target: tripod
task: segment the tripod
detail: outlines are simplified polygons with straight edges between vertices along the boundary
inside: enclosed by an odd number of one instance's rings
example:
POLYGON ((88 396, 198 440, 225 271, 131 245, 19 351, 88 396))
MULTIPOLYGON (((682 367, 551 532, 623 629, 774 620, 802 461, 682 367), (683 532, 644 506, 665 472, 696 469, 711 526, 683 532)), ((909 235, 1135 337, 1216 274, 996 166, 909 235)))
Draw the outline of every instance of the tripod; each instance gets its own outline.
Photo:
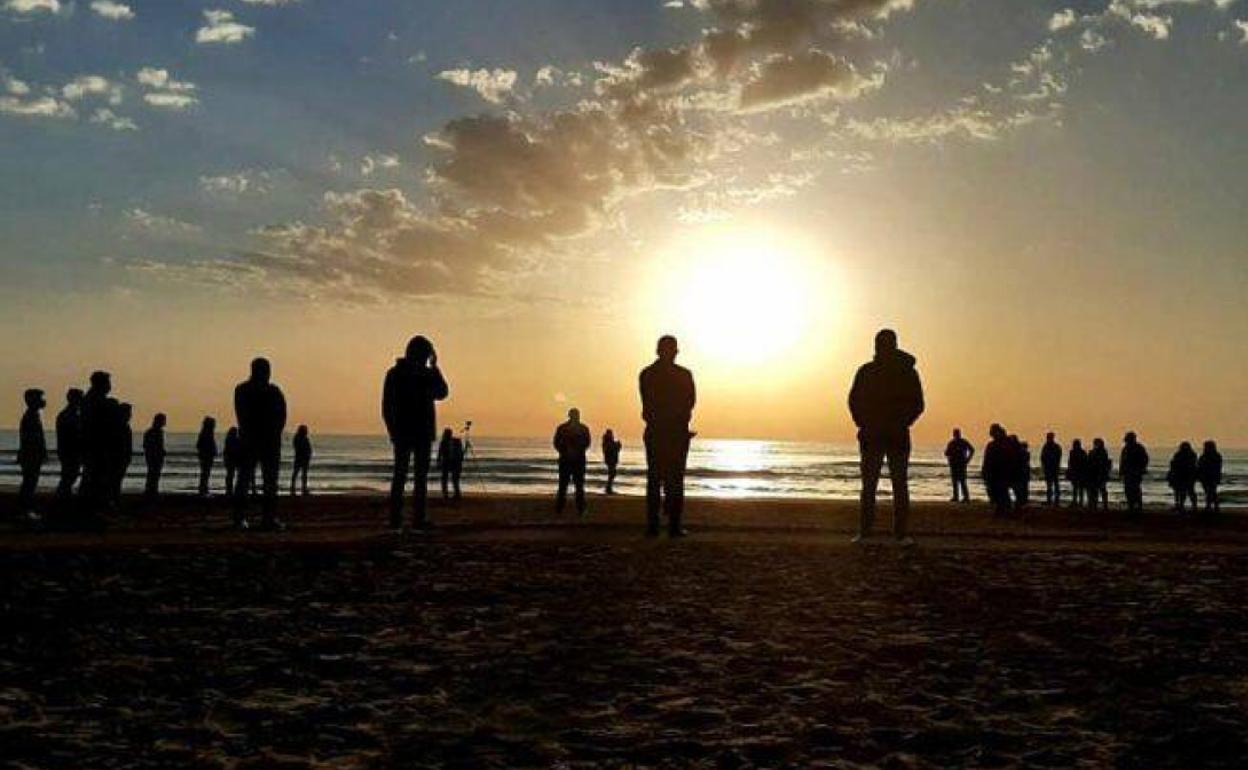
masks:
POLYGON ((483 494, 488 494, 488 488, 483 476, 479 472, 481 466, 471 440, 471 430, 474 423, 470 420, 465 422, 462 434, 465 464, 477 479, 483 494))

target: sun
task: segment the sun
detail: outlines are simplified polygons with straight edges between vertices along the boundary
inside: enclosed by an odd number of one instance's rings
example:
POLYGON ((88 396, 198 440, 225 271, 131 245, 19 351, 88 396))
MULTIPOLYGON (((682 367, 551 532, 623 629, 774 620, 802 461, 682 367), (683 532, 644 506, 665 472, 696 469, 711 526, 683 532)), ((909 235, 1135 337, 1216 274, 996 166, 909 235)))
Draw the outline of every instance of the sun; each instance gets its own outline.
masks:
POLYGON ((656 279, 660 284, 658 313, 681 339, 682 347, 721 364, 758 364, 789 355, 810 339, 837 300, 827 261, 821 259, 800 239, 771 229, 750 227, 718 227, 698 230, 679 239, 665 253, 656 279))

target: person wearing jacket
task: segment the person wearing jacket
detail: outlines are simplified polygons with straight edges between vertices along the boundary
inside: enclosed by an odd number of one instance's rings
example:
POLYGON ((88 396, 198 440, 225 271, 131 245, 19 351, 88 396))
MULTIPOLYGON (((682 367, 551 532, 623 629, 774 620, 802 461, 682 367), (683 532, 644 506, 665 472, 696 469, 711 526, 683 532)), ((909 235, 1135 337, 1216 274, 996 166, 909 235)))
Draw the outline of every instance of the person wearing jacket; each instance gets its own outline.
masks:
POLYGON ((1143 514, 1143 494, 1142 489, 1143 479, 1147 474, 1150 460, 1147 449, 1139 442, 1135 432, 1128 432, 1124 438, 1124 445, 1121 451, 1119 469, 1129 514, 1143 514))
POLYGON ((167 423, 166 414, 159 413, 154 416, 151 426, 143 435, 143 450, 146 466, 145 497, 150 499, 158 497, 160 481, 167 453, 165 446, 165 435, 164 430, 167 423))
POLYGON ((25 410, 19 424, 19 446, 16 459, 21 471, 21 482, 18 495, 19 515, 31 523, 38 523, 41 518, 35 511, 35 497, 42 468, 48 457, 46 438, 40 412, 46 405, 43 390, 31 388, 24 392, 25 410))
POLYGON ((694 434, 689 427, 696 401, 696 387, 691 371, 675 363, 680 350, 676 336, 664 335, 657 341, 656 360, 641 371, 638 381, 645 430, 643 435, 647 467, 646 508, 648 537, 658 536, 660 528, 660 508, 667 517, 669 537, 684 537, 687 533, 683 526, 684 484, 689 448, 694 434))
POLYGON ((104 371, 94 371, 90 377, 90 385, 83 399, 81 413, 83 462, 80 494, 93 514, 97 514, 108 505, 112 497, 112 480, 116 441, 120 416, 120 406, 117 400, 110 396, 112 389, 111 375, 104 371))
POLYGON ((1220 502, 1218 489, 1222 481, 1223 465, 1223 460, 1215 441, 1208 440, 1204 443, 1202 453, 1198 459, 1197 476, 1205 495, 1205 513, 1215 515, 1220 513, 1220 502))
POLYGON ((1015 445, 1001 425, 993 423, 989 431, 990 440, 985 448, 981 468, 981 476, 984 482, 987 494, 996 516, 1007 516, 1012 509, 1011 492, 1014 482, 1017 460, 1015 456, 1015 445))
POLYGON ((961 429, 955 428, 944 452, 950 471, 953 490, 952 502, 970 502, 969 490, 967 482, 967 472, 970 462, 975 454, 975 448, 963 437, 961 429))
POLYGON ((915 366, 915 357, 899 349, 896 333, 888 328, 875 335, 875 357, 857 371, 849 396, 849 408, 858 432, 861 460, 862 487, 859 531, 853 541, 858 542, 869 536, 874 523, 878 482, 883 465, 887 459, 894 500, 893 536, 905 545, 913 544, 906 531, 909 506, 908 466, 911 449, 910 428, 923 413, 925 406, 921 381, 915 366))
POLYGON ((1076 508, 1084 504, 1088 481, 1088 457, 1087 452, 1084 448, 1080 439, 1074 439, 1070 450, 1065 477, 1071 484, 1071 508, 1076 508))
POLYGON ((55 425, 57 444, 57 454, 60 466, 60 479, 57 490, 57 498, 63 501, 68 500, 71 496, 82 470, 83 454, 82 421, 82 402, 85 394, 78 388, 70 388, 66 395, 66 405, 57 416, 55 425))
POLYGON ((1103 511, 1108 511, 1108 495, 1107 486, 1112 470, 1113 464, 1102 438, 1095 438, 1093 444, 1093 449, 1089 452, 1087 460, 1087 488, 1089 508, 1095 511, 1099 502, 1103 511))
POLYGON ((617 439, 612 429, 608 428, 602 437, 601 446, 603 454, 604 463, 607 469, 607 477, 605 495, 615 495, 614 484, 617 476, 621 450, 623 445, 621 441, 617 439))
MULTIPOLYGON (((245 486, 247 482, 237 475, 241 459, 242 450, 237 427, 230 427, 225 435, 222 451, 222 460, 225 471, 225 489, 227 497, 232 499, 235 494, 240 492, 239 487, 245 486)), ((242 494, 247 494, 249 490, 241 490, 242 494)))
POLYGON ((276 517, 281 456, 282 434, 287 420, 287 404, 281 389, 271 382, 271 364, 266 358, 256 358, 251 362, 249 379, 239 384, 234 392, 234 405, 238 427, 241 453, 238 478, 243 483, 236 483, 234 498, 234 524, 239 529, 247 529, 246 510, 248 503, 249 479, 253 479, 259 466, 262 485, 263 528, 269 530, 283 529, 283 525, 276 517))
POLYGON ((579 409, 573 408, 568 411, 568 420, 559 426, 554 434, 553 445, 558 454, 558 484, 556 500, 556 513, 562 514, 566 504, 568 486, 571 481, 575 486, 575 501, 578 514, 583 517, 586 513, 585 480, 587 465, 587 453, 591 443, 591 433, 589 428, 581 422, 579 409))
POLYGON ((1049 432, 1046 436, 1046 440, 1041 450, 1040 458, 1045 485, 1046 504, 1050 506, 1061 506, 1061 485, 1060 481, 1063 450, 1061 445, 1056 442, 1055 433, 1049 432))
POLYGON ((110 508, 117 509, 121 504, 124 482, 133 459, 134 451, 134 440, 131 422, 133 414, 133 404, 123 402, 118 405, 117 418, 112 427, 111 448, 108 462, 109 474, 108 503, 110 508))
POLYGON ((199 476, 198 495, 205 498, 210 495, 210 480, 212 469, 218 454, 218 449, 215 437, 215 430, 216 422, 213 417, 205 416, 202 422, 200 431, 197 437, 195 448, 200 471, 199 476))
POLYGON ((1197 481, 1199 460, 1193 448, 1189 442, 1183 441, 1170 462, 1170 467, 1167 479, 1175 495, 1175 511, 1181 514, 1186 512, 1186 502, 1190 498, 1192 505, 1192 513, 1198 513, 1199 505, 1195 488, 1197 481))
POLYGON ((309 494, 308 483, 308 475, 313 452, 307 425, 302 424, 297 427, 296 433, 292 441, 292 447, 294 455, 294 460, 290 488, 290 493, 292 497, 296 495, 297 482, 302 481, 299 490, 304 497, 309 494))
POLYGON ((390 496, 390 526, 398 531, 402 526, 403 496, 409 469, 414 458, 413 518, 416 528, 424 528, 430 525, 427 509, 427 487, 433 443, 436 436, 436 402, 445 399, 449 393, 448 385, 437 365, 437 355, 431 342, 419 334, 409 341, 405 353, 386 374, 383 390, 382 415, 394 452, 394 462, 390 496))

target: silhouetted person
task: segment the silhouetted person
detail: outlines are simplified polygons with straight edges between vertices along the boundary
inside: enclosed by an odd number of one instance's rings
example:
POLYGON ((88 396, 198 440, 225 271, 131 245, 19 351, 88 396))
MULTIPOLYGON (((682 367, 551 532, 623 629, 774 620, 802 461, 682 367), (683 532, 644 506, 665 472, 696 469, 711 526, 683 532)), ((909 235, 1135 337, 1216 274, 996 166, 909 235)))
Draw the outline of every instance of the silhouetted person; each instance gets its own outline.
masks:
POLYGON ((166 415, 159 413, 154 416, 152 424, 143 436, 143 450, 146 466, 145 497, 154 498, 159 495, 159 486, 167 453, 165 446, 165 435, 164 431, 167 421, 166 415))
POLYGON ((895 332, 886 328, 875 336, 875 358, 861 367, 856 374, 849 397, 849 406, 854 422, 859 428, 862 482, 860 524, 855 542, 869 536, 874 523, 878 482, 883 464, 887 460, 892 487, 894 508, 893 536, 907 545, 913 542, 906 533, 909 505, 908 466, 911 449, 909 428, 925 410, 923 391, 913 356, 899 349, 895 332))
POLYGON ((121 503, 124 481, 134 457, 134 442, 131 422, 134 408, 128 403, 120 403, 117 410, 117 418, 112 427, 112 448, 109 461, 109 503, 114 509, 121 503))
POLYGON ((1053 506, 1061 506, 1061 485, 1060 481, 1063 450, 1060 444, 1056 442, 1054 432, 1049 432, 1046 436, 1046 441, 1042 448, 1040 458, 1045 484, 1046 505, 1053 506))
POLYGON ((973 446, 963 437, 960 429, 955 428, 944 452, 949 466, 953 491, 952 502, 962 502, 970 502, 969 491, 967 481, 967 469, 975 453, 973 446))
POLYGON ((1071 507, 1075 508, 1084 504, 1088 483, 1088 456, 1086 451, 1083 447, 1080 439, 1075 439, 1071 445, 1065 477, 1070 482, 1072 496, 1071 507))
POLYGON ((1223 465, 1223 460, 1215 441, 1208 440, 1204 443, 1202 453, 1198 459, 1197 472, 1197 477, 1203 489, 1205 497, 1205 513, 1215 515, 1220 513, 1219 487, 1222 481, 1223 465))
POLYGON ((990 441, 985 448, 981 468, 981 474, 989 500, 994 510, 994 515, 1001 516, 1009 515, 1011 508, 1011 490, 1016 475, 1017 459, 1015 455, 1016 446, 1001 425, 994 423, 989 430, 990 441))
POLYGON ((1198 476, 1198 458, 1194 450, 1189 442, 1183 441, 1171 461, 1167 479, 1174 493, 1175 501, 1175 511, 1183 514, 1186 510, 1186 502, 1190 498, 1192 506, 1192 513, 1198 512, 1198 500, 1195 488, 1198 476))
POLYGON ((1126 500, 1128 513, 1141 514, 1144 507, 1142 486, 1144 478, 1147 474, 1150 460, 1147 449, 1139 442, 1135 432, 1128 432, 1124 437, 1124 445, 1120 454, 1119 472, 1123 483, 1124 496, 1126 500))
POLYGON ((1096 510, 1099 500, 1102 510, 1108 511, 1108 492, 1107 487, 1113 465, 1103 439, 1096 438, 1087 459, 1087 486, 1089 509, 1096 510))
POLYGON ((461 479, 465 456, 465 448, 464 441, 454 435, 454 431, 450 428, 446 428, 443 432, 438 448, 436 461, 441 480, 441 490, 443 498, 447 500, 452 499, 452 489, 454 501, 461 499, 461 479))
POLYGON ((1011 435, 1010 440, 1014 445, 1015 463, 1012 486, 1016 505, 1020 510, 1029 504, 1029 498, 1030 484, 1032 472, 1031 455, 1028 443, 1021 441, 1017 435, 1011 435))
POLYGON ((248 501, 248 479, 254 479, 257 467, 260 471, 263 494, 263 528, 268 529, 280 529, 283 525, 276 519, 277 493, 279 480, 282 436, 287 416, 287 405, 282 391, 271 382, 271 365, 265 358, 256 358, 251 363, 249 379, 239 384, 234 392, 234 405, 238 426, 241 452, 239 474, 242 484, 236 484, 234 521, 237 528, 247 528, 245 513, 248 501))
POLYGON ((308 476, 313 450, 307 426, 302 424, 297 427, 296 433, 292 441, 294 460, 290 488, 291 497, 295 495, 297 481, 301 480, 300 492, 305 497, 308 493, 308 476))
POLYGON ((415 526, 422 528, 429 525, 427 509, 427 486, 433 442, 436 435, 436 402, 447 397, 449 388, 437 365, 437 355, 431 342, 421 335, 409 340, 405 353, 387 373, 383 390, 382 414, 394 451, 394 465, 390 496, 390 525, 397 530, 402 526, 403 496, 410 462, 415 458, 413 503, 415 526))
POLYGON ((19 424, 19 446, 16 459, 21 471, 21 482, 18 495, 19 515, 31 523, 40 522, 40 517, 35 511, 35 497, 42 468, 48 457, 46 438, 40 412, 46 405, 43 391, 39 389, 27 389, 24 393, 25 410, 19 424))
POLYGON ((70 498, 81 473, 83 458, 82 405, 84 394, 80 388, 70 388, 66 395, 66 405, 57 416, 55 425, 57 444, 57 453, 60 466, 60 479, 57 490, 57 498, 63 501, 70 498))
POLYGON ((605 491, 607 495, 615 495, 614 484, 618 471, 618 466, 623 443, 617 439, 612 429, 608 428, 602 437, 601 444, 604 462, 607 469, 607 479, 605 491))
POLYGON ((675 363, 679 350, 677 339, 669 334, 659 338, 656 348, 657 360, 642 370, 639 376, 639 388, 645 425, 644 440, 647 465, 647 481, 646 502, 648 536, 657 536, 660 528, 660 508, 667 517, 669 537, 680 537, 686 534, 682 524, 684 497, 684 480, 690 443, 694 434, 688 430, 696 400, 696 388, 691 371, 675 363))
MULTIPOLYGON (((199 467, 199 476, 198 493, 200 497, 208 497, 210 493, 210 482, 212 470, 218 454, 218 449, 215 434, 216 421, 213 417, 205 416, 202 422, 200 431, 197 437, 195 448, 199 467)), ((227 488, 227 494, 231 491, 227 488)))
POLYGON ((578 514, 584 516, 586 511, 585 482, 587 463, 587 453, 591 443, 591 434, 589 428, 581 422, 579 409, 573 408, 568 411, 568 420, 559 426, 554 434, 553 445, 558 454, 558 484, 556 500, 556 512, 561 514, 566 506, 567 489, 570 482, 575 485, 575 502, 578 514))
POLYGON ((237 427, 229 428, 225 437, 222 452, 222 460, 225 470, 225 485, 226 495, 232 499, 236 493, 247 494, 248 490, 244 489, 240 490, 236 487, 245 487, 246 484, 237 474, 241 461, 242 450, 237 427))
POLYGON ((113 389, 109 372, 97 371, 91 374, 89 388, 83 399, 82 407, 83 457, 83 476, 80 488, 80 494, 95 513, 108 504, 112 496, 112 459, 115 454, 117 427, 120 418, 118 402, 109 395, 113 389))

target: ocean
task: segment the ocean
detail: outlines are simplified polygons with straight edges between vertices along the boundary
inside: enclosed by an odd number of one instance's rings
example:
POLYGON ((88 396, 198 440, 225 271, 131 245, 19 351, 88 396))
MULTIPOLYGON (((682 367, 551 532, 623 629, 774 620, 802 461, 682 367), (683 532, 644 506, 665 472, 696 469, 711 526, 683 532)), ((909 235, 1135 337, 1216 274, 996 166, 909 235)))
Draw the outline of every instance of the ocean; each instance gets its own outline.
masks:
MULTIPOLYGON (((760 497, 855 499, 859 492, 857 446, 803 442, 697 438, 690 452, 686 494, 695 497, 745 498, 760 497)), ((555 455, 548 439, 526 439, 474 437, 463 480, 464 493, 553 494, 557 476, 555 455)), ((392 456, 387 439, 379 436, 313 435, 314 455, 309 480, 313 492, 329 494, 387 491, 392 456)), ((942 446, 916 446, 911 463, 911 496, 918 500, 946 500, 951 495, 942 446)), ((184 493, 196 490, 199 469, 193 452, 195 434, 168 433, 168 455, 162 483, 163 491, 184 493)), ((1225 460, 1223 500, 1226 504, 1248 504, 1248 450, 1222 449, 1225 460)), ((643 494, 645 481, 644 455, 639 439, 625 439, 616 491, 629 495, 643 494)), ((1152 472, 1145 485, 1146 503, 1165 504, 1172 500, 1164 479, 1172 448, 1150 447, 1153 458, 1152 472)), ((13 431, 0 431, 0 486, 15 487, 20 473, 14 462, 18 435, 13 431)), ((605 469, 596 448, 591 453, 589 491, 600 491, 605 483, 605 469)), ((135 492, 142 488, 144 469, 143 458, 136 454, 124 487, 135 492)), ((54 487, 57 468, 55 460, 46 466, 40 489, 54 487)), ((976 499, 984 499, 983 485, 977 482, 978 456, 972 469, 971 492, 976 499)), ((218 461, 213 477, 213 489, 221 491, 224 471, 218 461)), ((283 490, 289 488, 289 443, 284 460, 283 490)), ((1110 487, 1111 500, 1122 502, 1121 487, 1115 480, 1110 487)), ((1043 498, 1043 486, 1037 466, 1033 494, 1043 498)), ((881 482, 881 495, 888 496, 888 481, 881 482)))

